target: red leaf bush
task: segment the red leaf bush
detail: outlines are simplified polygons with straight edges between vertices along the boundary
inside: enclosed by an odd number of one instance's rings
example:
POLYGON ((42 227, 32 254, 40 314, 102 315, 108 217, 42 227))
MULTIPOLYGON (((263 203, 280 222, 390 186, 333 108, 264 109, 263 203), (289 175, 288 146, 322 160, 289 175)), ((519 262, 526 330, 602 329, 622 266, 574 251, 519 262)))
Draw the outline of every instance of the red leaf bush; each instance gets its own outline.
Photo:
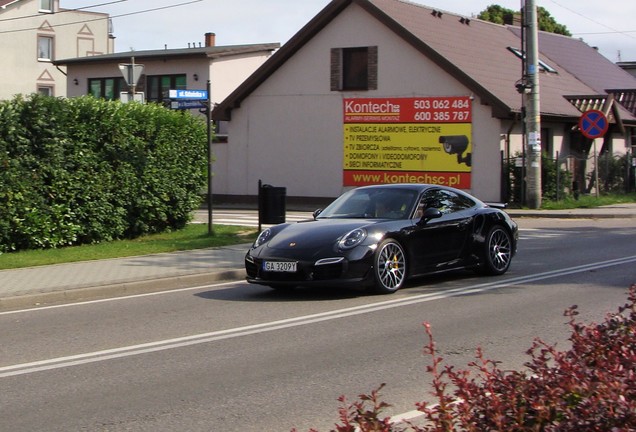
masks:
POLYGON ((379 392, 384 384, 369 395, 360 395, 358 401, 350 404, 341 396, 340 422, 332 431, 343 432, 393 432, 411 430, 417 432, 481 432, 485 431, 546 432, 623 432, 636 430, 636 283, 629 288, 628 301, 615 312, 607 315, 602 323, 583 324, 576 322, 577 307, 573 306, 564 312, 569 319, 571 349, 561 351, 537 338, 527 352, 530 358, 524 371, 504 371, 498 368, 498 362, 485 358, 481 349, 477 349, 476 360, 470 363, 468 369, 459 369, 443 364, 443 360, 437 353, 430 325, 424 324, 430 342, 423 350, 432 357, 432 364, 426 368, 432 375, 432 394, 435 398, 435 404, 424 402, 415 404, 426 420, 423 427, 408 422, 406 426, 392 424, 388 417, 381 417, 383 410, 390 405, 381 401, 379 392))

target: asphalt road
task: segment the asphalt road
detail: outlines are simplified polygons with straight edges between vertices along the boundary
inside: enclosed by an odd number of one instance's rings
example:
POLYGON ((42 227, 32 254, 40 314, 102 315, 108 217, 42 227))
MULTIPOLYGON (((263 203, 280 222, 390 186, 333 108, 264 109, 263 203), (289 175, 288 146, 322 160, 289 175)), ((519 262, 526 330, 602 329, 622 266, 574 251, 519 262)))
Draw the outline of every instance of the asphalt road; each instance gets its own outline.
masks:
POLYGON ((582 321, 598 321, 625 302, 627 287, 636 281, 636 227, 633 220, 546 220, 522 219, 520 251, 507 275, 482 279, 469 272, 419 279, 392 296, 371 296, 355 291, 301 289, 285 294, 240 281, 139 296, 0 314, 0 431, 22 431, 287 431, 292 428, 330 430, 337 420, 338 397, 345 394, 350 401, 386 382, 383 399, 392 404, 387 416, 414 411, 416 401, 429 399, 430 379, 425 370, 430 361, 422 349, 427 340, 421 323, 430 321, 440 355, 448 362, 462 367, 474 358, 475 348, 481 346, 489 358, 502 361, 502 368, 520 368, 528 358, 524 353, 536 336, 565 349, 569 332, 562 311, 577 303, 582 321))

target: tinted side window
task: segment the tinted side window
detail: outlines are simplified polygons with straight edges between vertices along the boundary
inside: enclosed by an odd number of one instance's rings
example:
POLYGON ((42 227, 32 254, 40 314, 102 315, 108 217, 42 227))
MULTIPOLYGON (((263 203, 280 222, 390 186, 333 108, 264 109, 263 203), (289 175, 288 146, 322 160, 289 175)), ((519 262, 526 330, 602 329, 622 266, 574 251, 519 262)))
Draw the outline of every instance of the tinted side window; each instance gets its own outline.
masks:
POLYGON ((423 209, 430 208, 435 208, 439 210, 444 214, 448 214, 464 210, 474 206, 475 202, 468 198, 451 191, 441 190, 430 190, 425 193, 421 202, 421 206, 423 209))

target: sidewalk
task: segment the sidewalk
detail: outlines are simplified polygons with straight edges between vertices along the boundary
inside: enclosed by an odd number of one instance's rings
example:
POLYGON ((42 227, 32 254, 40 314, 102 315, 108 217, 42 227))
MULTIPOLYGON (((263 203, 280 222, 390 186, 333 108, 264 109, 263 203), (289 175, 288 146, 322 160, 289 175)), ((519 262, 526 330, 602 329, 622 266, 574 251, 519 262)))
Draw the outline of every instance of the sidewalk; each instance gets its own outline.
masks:
MULTIPOLYGON (((83 262, 0 271, 0 310, 21 308, 72 301, 87 300, 117 296, 135 294, 200 285, 211 284, 219 281, 241 279, 245 277, 243 257, 250 244, 243 244, 226 247, 132 257, 126 258, 83 262)), ((514 219, 527 217, 532 218, 542 217, 557 218, 633 218, 636 225, 636 203, 614 205, 591 209, 553 210, 521 210, 511 209, 507 211, 514 219)))
POLYGON ((636 203, 628 203, 624 204, 617 204, 587 209, 548 210, 509 209, 505 210, 514 218, 526 217, 533 218, 578 218, 593 219, 616 218, 636 218, 636 203))

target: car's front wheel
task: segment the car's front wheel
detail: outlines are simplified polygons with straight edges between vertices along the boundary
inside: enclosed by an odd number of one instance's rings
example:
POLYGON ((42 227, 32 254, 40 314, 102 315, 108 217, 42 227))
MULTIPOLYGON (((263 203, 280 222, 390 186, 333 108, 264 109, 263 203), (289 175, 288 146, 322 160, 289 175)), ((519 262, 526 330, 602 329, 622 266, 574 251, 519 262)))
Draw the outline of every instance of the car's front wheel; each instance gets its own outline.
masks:
POLYGON ((374 276, 375 278, 374 291, 378 293, 385 294, 393 293, 402 287, 406 279, 407 262, 404 250, 399 243, 391 239, 387 239, 380 243, 376 250, 374 258, 374 276))
POLYGON ((510 235, 506 230, 499 226, 493 226, 488 233, 484 246, 485 248, 483 261, 479 268, 480 273, 491 275, 500 275, 505 273, 508 269, 510 265, 512 257, 512 240, 510 235))

